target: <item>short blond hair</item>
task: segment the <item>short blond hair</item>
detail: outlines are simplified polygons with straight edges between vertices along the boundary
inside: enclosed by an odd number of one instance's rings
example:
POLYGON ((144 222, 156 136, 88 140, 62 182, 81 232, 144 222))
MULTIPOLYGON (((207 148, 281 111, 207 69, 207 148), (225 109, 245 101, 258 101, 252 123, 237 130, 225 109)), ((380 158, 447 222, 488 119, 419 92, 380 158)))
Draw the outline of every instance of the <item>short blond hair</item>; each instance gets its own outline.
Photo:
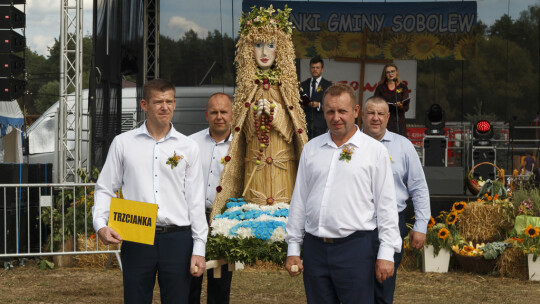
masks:
POLYGON ((349 95, 351 103, 353 107, 357 104, 356 101, 356 95, 354 90, 350 85, 341 83, 335 83, 325 90, 323 97, 323 106, 327 95, 334 96, 332 97, 340 96, 345 93, 349 95))

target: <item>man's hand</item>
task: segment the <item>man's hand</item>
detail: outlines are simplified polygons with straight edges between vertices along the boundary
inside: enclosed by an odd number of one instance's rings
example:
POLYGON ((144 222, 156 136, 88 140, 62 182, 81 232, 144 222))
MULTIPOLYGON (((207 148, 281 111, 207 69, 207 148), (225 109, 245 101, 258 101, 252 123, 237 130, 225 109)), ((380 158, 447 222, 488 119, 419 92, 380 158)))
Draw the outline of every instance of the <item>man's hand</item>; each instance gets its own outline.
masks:
POLYGON ((205 257, 196 255, 192 255, 191 259, 190 272, 192 276, 196 277, 200 277, 203 273, 206 268, 206 264, 205 257))
POLYGON ((114 244, 118 244, 123 241, 122 240, 121 236, 115 231, 111 228, 107 226, 101 228, 98 232, 99 239, 106 245, 114 244))
POLYGON ((301 260, 299 256, 288 256, 286 260, 285 268, 289 273, 291 277, 297 276, 302 273, 303 269, 302 261, 301 260), (295 266, 297 267, 292 267, 295 266))
POLYGON ((313 108, 318 108, 319 106, 319 102, 315 101, 311 101, 313 102, 310 102, 310 106, 313 108))
POLYGON ((397 102, 397 105, 399 109, 403 108, 403 102, 397 102))
POLYGON ((379 259, 376 261, 375 270, 376 278, 379 283, 381 283, 385 280, 393 276, 394 272, 394 263, 390 261, 379 259))
POLYGON ((411 231, 409 237, 409 246, 415 249, 421 249, 424 245, 426 237, 426 234, 419 232, 415 231, 411 231))

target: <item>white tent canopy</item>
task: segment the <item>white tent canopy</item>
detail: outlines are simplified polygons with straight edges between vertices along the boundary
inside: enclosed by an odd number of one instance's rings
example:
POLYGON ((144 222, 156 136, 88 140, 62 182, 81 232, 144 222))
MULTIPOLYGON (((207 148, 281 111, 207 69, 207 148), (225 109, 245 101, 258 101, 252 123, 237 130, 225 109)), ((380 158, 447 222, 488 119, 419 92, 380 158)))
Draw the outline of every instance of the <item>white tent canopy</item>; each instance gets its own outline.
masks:
POLYGON ((21 163, 22 161, 22 128, 24 124, 24 117, 16 100, 6 102, 0 100, 0 137, 2 140, 3 151, 3 156, 0 161, 6 162, 21 163))

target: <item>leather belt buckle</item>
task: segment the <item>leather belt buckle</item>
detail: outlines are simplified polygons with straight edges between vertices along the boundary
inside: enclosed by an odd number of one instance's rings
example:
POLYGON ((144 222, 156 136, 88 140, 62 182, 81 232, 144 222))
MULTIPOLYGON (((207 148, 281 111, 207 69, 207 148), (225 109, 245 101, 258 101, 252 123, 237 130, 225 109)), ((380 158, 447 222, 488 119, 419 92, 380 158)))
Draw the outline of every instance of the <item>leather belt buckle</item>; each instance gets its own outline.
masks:
POLYGON ((334 239, 330 238, 322 238, 324 243, 326 243, 333 244, 334 243, 334 239))

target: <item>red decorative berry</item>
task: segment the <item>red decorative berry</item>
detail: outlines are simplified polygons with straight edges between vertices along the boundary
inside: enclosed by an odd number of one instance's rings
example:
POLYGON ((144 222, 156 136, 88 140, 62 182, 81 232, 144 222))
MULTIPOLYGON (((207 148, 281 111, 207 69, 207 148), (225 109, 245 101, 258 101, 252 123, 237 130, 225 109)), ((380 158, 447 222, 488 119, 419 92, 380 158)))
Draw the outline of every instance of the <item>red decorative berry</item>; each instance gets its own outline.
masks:
POLYGON ((240 127, 235 127, 235 131, 238 132, 240 131, 240 127))
POLYGON ((289 106, 289 109, 292 110, 293 110, 293 106, 289 106))
POLYGON ((266 203, 269 205, 273 205, 274 203, 274 199, 272 197, 268 197, 270 198, 267 198, 266 203))
POLYGON ((302 129, 298 129, 297 131, 299 134, 303 133, 303 130, 302 129))
POLYGON ((278 86, 281 86, 282 85, 281 80, 279 83, 278 81, 278 86))
POLYGON ((269 90, 270 86, 268 83, 264 83, 266 84, 263 84, 263 89, 265 90, 269 90))
POLYGON ((267 156, 266 161, 268 164, 272 164, 273 162, 273 161, 272 157, 268 157, 267 156))
POLYGON ((245 107, 249 107, 250 105, 250 103, 249 102, 245 102, 245 107))
POLYGON ((269 82, 270 81, 266 78, 264 79, 263 80, 263 84, 268 84, 269 82))
POLYGON ((217 186, 216 189, 216 190, 218 193, 222 191, 222 187, 221 186, 217 186))
POLYGON ((260 82, 257 78, 255 81, 255 85, 256 83, 258 85, 260 82))
POLYGON ((228 154, 225 158, 225 161, 228 162, 232 159, 231 158, 228 154))

